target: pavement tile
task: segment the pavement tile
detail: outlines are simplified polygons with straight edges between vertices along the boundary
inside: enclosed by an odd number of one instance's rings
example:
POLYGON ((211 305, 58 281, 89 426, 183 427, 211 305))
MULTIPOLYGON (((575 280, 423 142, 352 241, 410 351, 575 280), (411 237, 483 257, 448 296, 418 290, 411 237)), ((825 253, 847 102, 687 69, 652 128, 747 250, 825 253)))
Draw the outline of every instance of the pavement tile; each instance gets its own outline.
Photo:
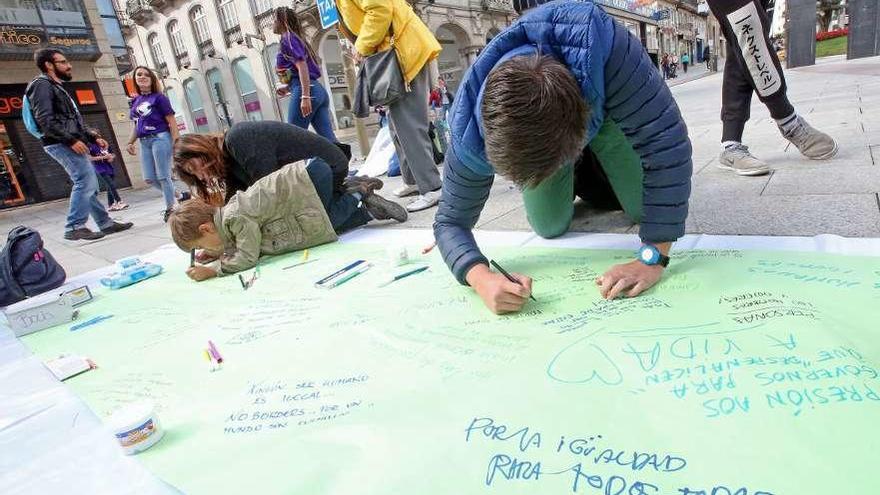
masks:
POLYGON ((822 234, 835 234, 848 237, 880 237, 880 211, 875 194, 847 194, 843 195, 819 195, 740 197, 698 197, 691 201, 691 207, 695 213, 700 231, 707 234, 762 235, 783 236, 788 235, 811 236, 822 234))
POLYGON ((768 195, 781 195, 794 196, 814 194, 858 194, 875 193, 880 191, 880 167, 870 166, 839 166, 836 159, 831 166, 820 168, 812 168, 796 170, 792 169, 777 170, 773 175, 763 194, 768 195))

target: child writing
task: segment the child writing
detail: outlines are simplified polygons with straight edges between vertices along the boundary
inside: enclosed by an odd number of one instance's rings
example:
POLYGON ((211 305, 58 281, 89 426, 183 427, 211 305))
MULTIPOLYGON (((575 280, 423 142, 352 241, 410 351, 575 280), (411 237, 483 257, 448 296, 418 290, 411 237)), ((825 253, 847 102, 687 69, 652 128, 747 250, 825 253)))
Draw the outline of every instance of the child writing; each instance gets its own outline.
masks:
MULTIPOLYGON (((274 255, 291 252, 334 241, 338 238, 335 230, 305 166, 298 164, 289 164, 257 181, 246 190, 238 192, 222 207, 213 207, 197 197, 182 203, 168 217, 173 241, 184 251, 201 249, 213 259, 220 258, 219 270, 208 266, 196 265, 187 269, 187 274, 192 280, 200 281, 253 268, 262 254, 274 255)), ((353 223, 350 227, 355 227, 361 223, 353 223)))
MULTIPOLYGON (((107 193, 108 211, 116 211, 125 209, 130 206, 122 201, 114 184, 114 179, 115 175, 113 167, 113 162, 116 156, 110 152, 108 147, 103 148, 95 143, 89 143, 88 145, 90 156, 90 160, 93 164, 96 173, 100 183, 105 185, 107 193)), ((103 139, 97 130, 91 129, 90 133, 98 139, 103 139)))

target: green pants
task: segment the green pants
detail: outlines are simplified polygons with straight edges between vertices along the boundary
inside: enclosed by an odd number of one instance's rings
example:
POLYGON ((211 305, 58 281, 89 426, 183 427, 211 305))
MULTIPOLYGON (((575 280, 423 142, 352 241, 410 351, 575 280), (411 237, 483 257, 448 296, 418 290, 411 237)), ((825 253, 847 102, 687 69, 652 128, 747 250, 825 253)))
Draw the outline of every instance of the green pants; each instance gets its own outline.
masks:
MULTIPOLYGON (((576 195, 589 200, 583 186, 587 180, 607 180, 599 175, 592 176, 585 170, 578 181, 580 187, 575 188, 575 164, 569 164, 564 166, 555 174, 534 187, 524 189, 522 193, 528 220, 534 231, 543 238, 551 238, 559 236, 568 231, 574 212, 573 200, 576 195)), ((639 221, 641 216, 643 187, 641 160, 617 125, 607 118, 597 135, 589 144, 588 148, 596 157, 613 192, 627 216, 635 222, 639 221)))

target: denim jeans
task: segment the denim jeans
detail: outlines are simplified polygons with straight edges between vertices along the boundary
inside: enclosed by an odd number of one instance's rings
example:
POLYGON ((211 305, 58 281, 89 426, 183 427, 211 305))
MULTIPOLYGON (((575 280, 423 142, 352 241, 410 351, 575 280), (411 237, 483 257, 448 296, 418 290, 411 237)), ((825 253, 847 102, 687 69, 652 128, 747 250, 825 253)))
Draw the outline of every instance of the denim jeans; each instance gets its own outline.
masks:
POLYGON ((73 182, 70 198, 69 211, 65 226, 65 231, 71 231, 85 226, 90 214, 100 230, 109 226, 113 223, 105 208, 98 199, 98 182, 97 175, 92 164, 86 155, 76 153, 68 146, 60 143, 44 146, 44 151, 63 167, 73 182))
POLYGON ((342 194, 333 191, 333 177, 332 170, 328 164, 320 159, 316 158, 311 160, 306 169, 335 231, 339 234, 367 223, 372 219, 364 207, 359 206, 359 201, 355 196, 346 193, 342 194))
POLYGON ((302 87, 299 78, 294 78, 289 85, 290 93, 290 98, 287 122, 307 130, 311 124, 317 134, 332 142, 338 142, 333 130, 330 113, 329 97, 323 85, 318 81, 310 81, 310 92, 312 107, 312 112, 307 116, 302 115, 301 106, 302 87))
POLYGON ((139 138, 141 155, 143 177, 146 182, 162 192, 165 200, 166 209, 172 208, 175 202, 175 197, 171 171, 172 157, 172 140, 169 132, 163 132, 139 138))

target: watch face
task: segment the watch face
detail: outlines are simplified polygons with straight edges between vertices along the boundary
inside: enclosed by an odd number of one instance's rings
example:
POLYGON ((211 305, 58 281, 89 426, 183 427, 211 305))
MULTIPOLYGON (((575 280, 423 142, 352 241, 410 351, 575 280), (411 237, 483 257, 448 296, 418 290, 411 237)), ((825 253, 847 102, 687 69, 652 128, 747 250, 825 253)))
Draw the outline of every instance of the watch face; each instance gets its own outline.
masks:
POLYGON ((659 252, 654 249, 650 246, 643 246, 640 252, 640 257, 642 262, 648 265, 656 264, 659 258, 659 252))

